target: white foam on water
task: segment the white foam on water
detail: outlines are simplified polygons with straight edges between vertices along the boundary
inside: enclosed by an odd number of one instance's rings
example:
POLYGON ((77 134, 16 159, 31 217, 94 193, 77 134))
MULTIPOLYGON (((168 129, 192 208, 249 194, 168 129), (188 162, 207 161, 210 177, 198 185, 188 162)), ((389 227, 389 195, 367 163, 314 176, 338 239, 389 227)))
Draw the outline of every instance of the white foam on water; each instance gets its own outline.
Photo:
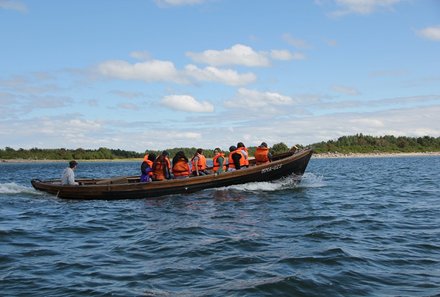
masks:
POLYGON ((303 188, 317 188, 326 186, 323 175, 319 176, 312 173, 305 173, 302 178, 301 181, 301 183, 297 185, 298 187, 303 188))
POLYGON ((325 186, 322 176, 318 176, 312 173, 307 173, 302 176, 300 184, 298 182, 298 178, 292 175, 275 181, 267 182, 255 182, 238 185, 235 185, 224 188, 229 189, 241 191, 253 191, 251 192, 259 191, 264 191, 268 192, 275 191, 290 189, 299 188, 312 188, 321 187, 325 186))
POLYGON ((39 195, 42 194, 42 193, 35 190, 35 189, 14 183, 0 183, 0 194, 18 194, 22 193, 31 194, 35 194, 39 195))

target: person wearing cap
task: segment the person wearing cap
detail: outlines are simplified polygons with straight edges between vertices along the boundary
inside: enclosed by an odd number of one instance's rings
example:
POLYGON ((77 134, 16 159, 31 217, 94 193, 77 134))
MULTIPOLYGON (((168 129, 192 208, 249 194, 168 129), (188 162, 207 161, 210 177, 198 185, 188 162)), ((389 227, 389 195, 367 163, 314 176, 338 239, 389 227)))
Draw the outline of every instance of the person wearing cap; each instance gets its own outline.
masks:
POLYGON ((79 185, 79 183, 77 182, 75 182, 74 170, 75 170, 78 163, 74 160, 73 160, 69 162, 69 167, 65 168, 61 176, 61 184, 64 185, 79 185))
POLYGON ((157 157, 153 164, 153 181, 159 181, 167 179, 171 179, 171 163, 169 158, 169 154, 167 151, 163 151, 161 155, 157 157))
POLYGON ((266 142, 262 142, 260 146, 257 147, 254 155, 256 163, 256 165, 259 165, 268 163, 272 161, 272 157, 266 142))

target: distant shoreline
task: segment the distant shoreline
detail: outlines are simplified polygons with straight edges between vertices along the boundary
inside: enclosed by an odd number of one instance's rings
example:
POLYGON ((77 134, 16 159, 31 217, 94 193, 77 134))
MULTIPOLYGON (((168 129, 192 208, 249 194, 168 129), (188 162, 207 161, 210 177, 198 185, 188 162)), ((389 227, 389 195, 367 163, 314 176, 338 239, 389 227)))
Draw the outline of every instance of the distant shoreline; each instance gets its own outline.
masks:
MULTIPOLYGON (((67 163, 71 160, 64 160, 36 159, 2 159, 1 158, 0 163, 62 163, 69 164, 67 163)), ((126 158, 128 159, 107 159, 85 160, 75 160, 79 163, 84 163, 103 162, 128 162, 137 161, 142 162, 142 158, 135 159, 131 158, 126 158)))
POLYGON ((428 156, 440 156, 440 152, 417 152, 401 153, 403 152, 397 153, 334 153, 330 152, 328 153, 316 153, 311 156, 314 158, 360 158, 383 157, 407 157, 428 156))
MULTIPOLYGON (((331 152, 327 153, 313 153, 312 158, 322 159, 327 158, 361 158, 384 157, 406 157, 429 156, 440 156, 440 152, 421 152, 399 153, 336 153, 331 152)), ((36 159, 1 159, 0 163, 67 163, 71 160, 54 160, 44 159, 40 160, 36 159)), ((76 160, 79 162, 89 163, 96 162, 132 162, 137 161, 142 162, 142 158, 129 158, 127 159, 107 159, 85 160, 76 160)))

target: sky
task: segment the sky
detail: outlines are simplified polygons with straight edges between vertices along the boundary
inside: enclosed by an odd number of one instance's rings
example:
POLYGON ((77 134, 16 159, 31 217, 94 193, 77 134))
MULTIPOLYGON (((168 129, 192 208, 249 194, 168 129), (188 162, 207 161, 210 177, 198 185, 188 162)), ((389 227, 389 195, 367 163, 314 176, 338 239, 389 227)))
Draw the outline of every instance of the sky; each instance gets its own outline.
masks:
POLYGON ((256 146, 263 142, 307 145, 358 133, 375 136, 390 135, 416 137, 440 135, 440 1, 434 0, 183 0, 80 0, 70 1, 48 0, 0 0, 0 148, 40 148, 97 149, 102 147, 140 152, 178 147, 227 148, 241 141, 247 146, 256 146))

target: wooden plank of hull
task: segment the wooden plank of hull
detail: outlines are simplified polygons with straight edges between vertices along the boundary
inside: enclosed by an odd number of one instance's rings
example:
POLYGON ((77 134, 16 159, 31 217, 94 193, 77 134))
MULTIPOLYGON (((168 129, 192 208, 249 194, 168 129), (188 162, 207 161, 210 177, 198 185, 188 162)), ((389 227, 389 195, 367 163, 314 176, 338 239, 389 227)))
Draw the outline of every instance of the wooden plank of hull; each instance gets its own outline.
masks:
POLYGON ((222 174, 216 176, 210 175, 185 179, 160 181, 145 183, 138 182, 139 177, 129 177, 113 179, 85 180, 79 180, 85 185, 77 186, 61 186, 58 181, 50 181, 44 182, 37 180, 32 180, 32 185, 38 190, 46 192, 55 195, 60 198, 88 200, 95 199, 113 200, 118 199, 129 199, 150 198, 173 194, 189 193, 209 188, 221 187, 252 182, 272 181, 293 174, 301 176, 305 170, 312 154, 312 150, 308 149, 295 153, 287 153, 277 156, 277 160, 264 165, 252 166, 248 168, 222 174))

